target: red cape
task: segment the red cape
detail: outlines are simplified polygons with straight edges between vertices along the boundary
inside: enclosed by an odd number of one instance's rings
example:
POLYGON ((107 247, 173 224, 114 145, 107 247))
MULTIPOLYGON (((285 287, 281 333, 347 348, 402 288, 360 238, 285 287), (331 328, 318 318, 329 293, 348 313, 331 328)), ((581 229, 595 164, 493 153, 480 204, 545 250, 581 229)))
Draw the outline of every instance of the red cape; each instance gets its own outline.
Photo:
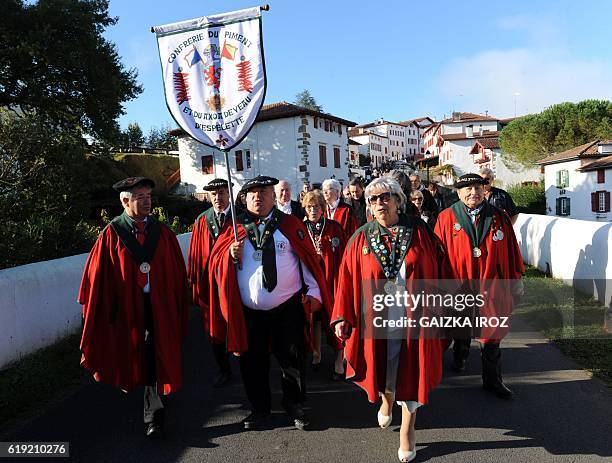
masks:
MULTIPOLYGON (((214 209, 211 208, 196 219, 192 233, 188 255, 187 276, 191 289, 193 302, 201 308, 203 316, 204 330, 209 332, 209 308, 208 299, 209 295, 208 278, 208 266, 210 253, 216 240, 214 236, 210 233, 207 223, 210 212, 214 209)), ((231 215, 225 222, 223 227, 221 233, 227 228, 231 228, 231 215)))
MULTIPOLYGON (((331 297, 331 307, 333 307, 335 293, 338 283, 339 268, 343 257, 346 245, 346 237, 344 231, 339 223, 330 219, 324 219, 326 220, 321 239, 322 255, 321 260, 326 283, 331 297)), ((332 348, 336 350, 342 349, 341 343, 329 327, 330 317, 324 316, 322 322, 322 326, 327 328, 328 332, 327 339, 332 348)))
MULTIPOLYGON (((218 239, 211 252, 209 268, 213 270, 209 272, 210 297, 210 335, 217 342, 227 342, 227 352, 244 352, 248 350, 248 342, 243 310, 243 306, 238 286, 236 269, 229 252, 229 247, 234 241, 233 229, 227 229, 218 239)), ((288 239, 296 255, 307 267, 317 282, 321 293, 323 308, 329 316, 332 310, 331 299, 322 269, 317 255, 304 224, 294 216, 284 214, 278 228, 288 239)), ((239 239, 246 239, 246 232, 240 222, 237 226, 239 239)))
MULTIPOLYGON (((447 208, 439 214, 435 228, 435 232, 445 246, 454 279, 465 281, 472 280, 480 280, 489 289, 490 297, 486 300, 490 302, 480 310, 482 316, 509 316, 514 304, 510 288, 502 283, 496 283, 502 281, 520 279, 525 270, 519 246, 509 216, 502 210, 494 208, 493 220, 490 228, 479 247, 482 253, 481 257, 475 258, 472 254, 472 244, 466 231, 462 229, 456 230, 454 225, 458 222, 451 208, 447 208), (497 230, 501 230, 503 234, 503 240, 493 240, 497 230)), ((500 339, 507 334, 507 329, 483 329, 480 339, 485 342, 489 339, 500 339)))
MULTIPOLYGON (((344 231, 345 232, 345 236, 350 238, 353 234, 359 227, 359 224, 350 207, 346 204, 341 201, 340 202, 334 214, 333 220, 339 223, 344 231)), ((325 208, 325 217, 329 219, 327 211, 327 208, 325 208)))
MULTIPOLYGON (((95 379, 128 391, 143 383, 145 377, 144 352, 144 301, 142 290, 137 283, 139 266, 126 249, 111 226, 106 226, 89 255, 83 274, 78 300, 83 306, 83 329, 80 347, 82 353, 81 364, 94 375, 95 379)), ((184 260, 176 237, 168 227, 160 223, 160 239, 151 264, 150 278, 151 300, 154 323, 157 380, 158 390, 165 395, 177 391, 182 385, 181 343, 187 331, 188 301, 184 260)))
MULTIPOLYGON (((362 303, 367 319, 373 315, 372 299, 367 297, 362 300, 362 291, 365 281, 386 279, 372 252, 363 252, 367 245, 366 229, 371 223, 363 226, 357 231, 347 246, 340 269, 338 287, 336 292, 332 323, 344 320, 352 326, 351 336, 345 343, 345 357, 347 361, 347 377, 367 392, 369 402, 377 401, 386 377, 386 339, 375 339, 362 333, 362 303)), ((408 327, 400 355, 400 366, 397 377, 396 400, 414 400, 423 404, 427 403, 429 394, 440 382, 442 373, 442 354, 448 343, 445 339, 420 337, 416 339, 409 339, 408 327)), ((448 273, 444 251, 441 245, 420 219, 416 219, 410 247, 405 257, 406 281, 444 278, 448 273)))

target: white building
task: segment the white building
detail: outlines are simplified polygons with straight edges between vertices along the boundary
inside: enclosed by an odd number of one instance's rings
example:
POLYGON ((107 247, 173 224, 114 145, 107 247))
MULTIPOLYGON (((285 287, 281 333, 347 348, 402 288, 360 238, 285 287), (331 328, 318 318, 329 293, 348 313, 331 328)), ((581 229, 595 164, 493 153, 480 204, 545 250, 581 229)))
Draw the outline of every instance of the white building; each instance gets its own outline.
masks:
POLYGON ((560 216, 576 219, 611 222, 612 218, 610 211, 610 193, 612 189, 612 140, 596 140, 560 153, 553 154, 541 160, 538 164, 543 165, 546 196, 547 215, 560 216))
POLYGON ((349 130, 348 134, 350 139, 361 145, 358 149, 361 154, 364 154, 370 157, 372 167, 378 167, 390 160, 390 150, 388 137, 383 134, 372 131, 367 131, 361 128, 354 128, 349 130))
POLYGON ((350 132, 350 137, 354 139, 353 135, 358 134, 372 133, 387 139, 387 151, 383 153, 383 158, 381 162, 385 162, 410 159, 412 151, 416 151, 417 147, 416 145, 409 146, 408 139, 415 139, 418 144, 418 138, 415 134, 418 130, 418 126, 415 125, 409 128, 401 123, 387 121, 381 118, 371 123, 358 125, 350 132))
MULTIPOLYGON (((286 180, 292 185, 294 196, 300 191, 303 183, 307 181, 316 186, 328 178, 335 178, 344 184, 348 183, 348 139, 347 130, 356 123, 331 115, 315 111, 285 102, 281 102, 263 106, 250 133, 239 145, 232 149, 229 155, 231 175, 234 183, 234 191, 238 192, 245 181, 259 175, 267 175, 286 180)), ((204 186, 215 178, 227 178, 224 155, 220 150, 206 146, 192 139, 181 128, 170 132, 178 137, 181 181, 188 192, 197 196, 202 194, 204 186)))
MULTIPOLYGON (((503 188, 516 184, 538 182, 542 179, 540 169, 535 168, 527 169, 521 166, 512 164, 504 158, 499 142, 499 135, 505 121, 486 115, 481 115, 470 113, 453 113, 453 116, 440 122, 439 132, 433 135, 432 140, 434 140, 439 159, 439 164, 452 166, 455 175, 459 176, 472 172, 479 172, 481 168, 490 168, 494 172, 496 179, 496 186, 503 188)), ((454 179, 451 171, 447 171, 444 180, 446 184, 452 184, 454 179)))
POLYGON ((408 157, 413 160, 418 160, 424 157, 425 153, 423 142, 423 133, 436 122, 431 118, 427 116, 399 122, 403 125, 407 127, 406 141, 408 148, 408 157))

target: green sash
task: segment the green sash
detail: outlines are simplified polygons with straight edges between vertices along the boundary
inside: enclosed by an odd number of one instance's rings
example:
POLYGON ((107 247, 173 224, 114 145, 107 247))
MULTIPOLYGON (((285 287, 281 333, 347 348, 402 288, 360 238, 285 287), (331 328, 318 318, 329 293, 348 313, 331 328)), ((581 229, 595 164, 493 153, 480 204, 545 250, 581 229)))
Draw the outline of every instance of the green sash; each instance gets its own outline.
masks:
POLYGON ((152 216, 148 216, 145 228, 146 234, 144 245, 140 245, 135 236, 135 228, 131 219, 124 213, 114 218, 110 223, 110 225, 116 233, 122 243, 126 248, 130 254, 139 265, 145 262, 150 263, 152 260, 159 242, 161 228, 159 222, 152 216))
POLYGON ((392 241, 391 252, 388 251, 382 240, 382 236, 392 234, 389 230, 383 226, 376 220, 369 222, 364 226, 364 231, 368 247, 375 257, 386 278, 394 279, 399 272, 402 264, 409 249, 414 229, 414 218, 400 214, 398 223, 391 228, 397 228, 397 233, 396 238, 392 241))
POLYGON ((472 222, 470 216, 467 211, 465 204, 459 201, 450 206, 455 218, 461 227, 467 234, 469 236, 472 247, 478 247, 482 242, 486 236, 491 226, 494 214, 494 208, 485 201, 479 215, 479 219, 475 225, 472 222))

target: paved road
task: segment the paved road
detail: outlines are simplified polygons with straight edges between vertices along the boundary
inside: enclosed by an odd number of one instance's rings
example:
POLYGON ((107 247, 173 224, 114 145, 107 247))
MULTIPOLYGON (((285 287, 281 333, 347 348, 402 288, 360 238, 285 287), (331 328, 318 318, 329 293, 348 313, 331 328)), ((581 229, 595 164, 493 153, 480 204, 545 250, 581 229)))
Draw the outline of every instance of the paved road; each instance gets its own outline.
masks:
MULTIPOLYGON (((168 403, 167 432, 162 441, 148 442, 142 436, 140 392, 127 395, 100 384, 89 384, 12 437, 22 441, 70 441, 72 461, 92 462, 268 462, 397 462, 399 415, 387 431, 376 427, 376 406, 367 402, 364 394, 352 384, 334 382, 330 379, 331 361, 328 355, 326 370, 311 375, 308 408, 315 429, 309 432, 301 432, 288 427, 279 405, 279 384, 275 374, 274 384, 276 407, 270 430, 244 432, 238 422, 248 413, 236 362, 234 363, 235 379, 228 387, 219 390, 211 388, 212 362, 209 347, 202 337, 198 317, 191 319, 191 334, 186 345, 186 387, 168 403)), ((518 394, 514 401, 502 401, 480 390, 480 357, 473 346, 466 375, 458 376, 448 372, 449 351, 445 359, 447 371, 443 384, 433 393, 430 404, 420 411, 417 423, 417 462, 589 462, 612 461, 612 391, 601 382, 592 378, 538 335, 516 324, 512 334, 504 343, 505 379, 518 394)))

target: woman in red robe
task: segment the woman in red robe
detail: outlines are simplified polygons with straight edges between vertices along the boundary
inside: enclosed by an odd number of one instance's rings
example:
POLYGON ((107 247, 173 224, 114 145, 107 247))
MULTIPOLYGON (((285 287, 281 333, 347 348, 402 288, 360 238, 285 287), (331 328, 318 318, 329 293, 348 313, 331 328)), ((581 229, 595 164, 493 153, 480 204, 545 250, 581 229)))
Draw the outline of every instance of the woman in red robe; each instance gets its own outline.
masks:
MULTIPOLYGON (((415 443, 416 408, 427 403, 429 394, 441 380, 441 358, 446 342, 438 337, 426 336, 417 328, 402 327, 372 334, 371 324, 378 315, 375 299, 370 292, 383 284, 386 295, 406 291, 418 280, 436 280, 446 275, 444 250, 429 228, 421 219, 403 214, 406 198, 398 183, 392 179, 383 177, 372 182, 366 189, 366 197, 375 219, 361 227, 349 241, 341 264, 332 320, 337 336, 345 342, 345 355, 347 362, 347 377, 366 391, 369 401, 374 403, 380 395, 382 403, 377 416, 379 424, 383 429, 391 424, 393 401, 397 400, 403 410, 398 453, 399 461, 410 461, 416 456, 415 443)), ((397 305, 387 309, 387 321, 399 315, 409 317, 413 316, 405 306, 397 305)))
MULTIPOLYGON (((346 244, 345 234, 340 224, 333 220, 326 219, 323 214, 326 204, 324 197, 320 191, 316 190, 305 194, 302 200, 302 206, 306 213, 304 220, 308 233, 322 264, 326 282, 333 301, 333 297, 338 281, 338 272, 346 244)), ((329 326, 329 318, 320 310, 313 314, 311 321, 313 328, 313 370, 317 371, 321 360, 321 326, 329 326)), ((333 379, 338 380, 344 379, 344 361, 342 345, 332 331, 328 329, 327 338, 332 348, 337 352, 335 361, 333 379)))
POLYGON ((346 236, 350 238, 359 226, 357 219, 349 206, 342 201, 341 192, 341 185, 336 179, 327 179, 322 183, 323 194, 326 202, 325 213, 325 218, 333 220, 339 223, 344 231, 346 236))

